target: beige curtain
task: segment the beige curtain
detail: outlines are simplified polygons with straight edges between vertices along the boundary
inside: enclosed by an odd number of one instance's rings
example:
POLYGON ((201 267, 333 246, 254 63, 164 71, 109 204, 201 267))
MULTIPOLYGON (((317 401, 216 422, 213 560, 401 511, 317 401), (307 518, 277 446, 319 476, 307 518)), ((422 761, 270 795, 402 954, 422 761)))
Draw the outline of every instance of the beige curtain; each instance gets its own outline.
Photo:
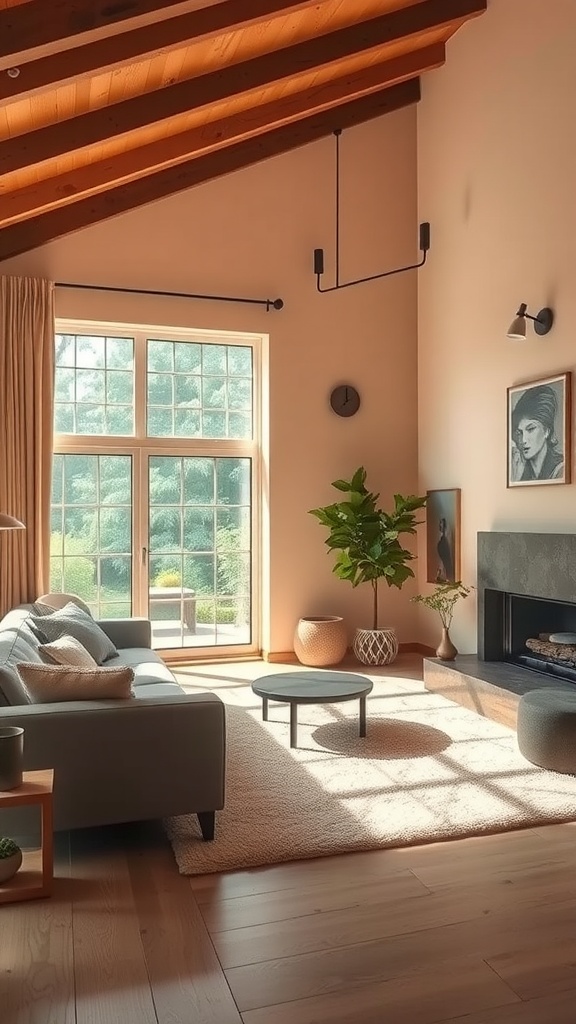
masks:
POLYGON ((0 531, 0 615, 17 604, 32 600, 49 590, 50 506, 53 428, 54 355, 54 309, 53 284, 43 279, 0 277, 0 509, 25 523, 26 530, 0 531))

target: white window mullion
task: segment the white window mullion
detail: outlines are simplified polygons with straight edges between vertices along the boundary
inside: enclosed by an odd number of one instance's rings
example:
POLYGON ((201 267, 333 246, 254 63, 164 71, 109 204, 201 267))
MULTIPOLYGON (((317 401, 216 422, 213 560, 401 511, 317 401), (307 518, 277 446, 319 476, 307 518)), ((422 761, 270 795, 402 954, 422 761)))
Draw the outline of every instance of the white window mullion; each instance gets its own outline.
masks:
POLYGON ((135 437, 142 442, 146 439, 146 420, 147 386, 146 347, 146 334, 135 330, 135 437))

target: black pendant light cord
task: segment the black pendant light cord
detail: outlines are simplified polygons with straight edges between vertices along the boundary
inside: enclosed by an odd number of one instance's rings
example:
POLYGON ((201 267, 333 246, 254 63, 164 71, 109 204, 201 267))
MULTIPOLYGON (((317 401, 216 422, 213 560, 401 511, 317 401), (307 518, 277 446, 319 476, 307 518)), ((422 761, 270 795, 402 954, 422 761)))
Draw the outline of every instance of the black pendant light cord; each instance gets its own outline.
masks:
MULTIPOLYGON (((336 140, 336 189, 335 193, 336 205, 336 256, 335 260, 336 272, 336 288, 340 288, 340 140, 343 129, 336 129, 334 133, 336 140)), ((317 278, 318 290, 322 290, 320 287, 320 274, 317 278)))
POLYGON ((412 270, 421 268, 425 263, 430 245, 430 224, 426 222, 420 224, 419 244, 422 255, 418 262, 402 267, 342 283, 340 281, 340 138, 342 134, 342 129, 335 129, 334 134, 336 141, 336 162, 335 203, 335 233, 336 241, 335 264, 335 285, 327 287, 322 287, 321 280, 324 270, 324 249, 314 249, 314 271, 316 275, 316 284, 318 292, 325 293, 334 291, 412 270))
POLYGON ((79 289, 94 291, 101 291, 175 298, 180 298, 260 305, 265 306, 268 313, 271 309, 280 310, 284 305, 283 299, 260 299, 241 297, 176 292, 145 289, 129 288, 62 282, 56 282, 54 286, 62 288, 79 289))

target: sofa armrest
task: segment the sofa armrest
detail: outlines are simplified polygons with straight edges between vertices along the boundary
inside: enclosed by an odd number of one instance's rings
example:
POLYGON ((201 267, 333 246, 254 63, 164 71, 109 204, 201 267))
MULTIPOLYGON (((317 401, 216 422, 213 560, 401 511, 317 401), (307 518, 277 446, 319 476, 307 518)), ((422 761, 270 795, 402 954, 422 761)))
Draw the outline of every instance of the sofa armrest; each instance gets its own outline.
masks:
POLYGON ((209 693, 123 700, 85 701, 7 707, 0 709, 0 725, 18 725, 24 729, 24 766, 26 770, 55 768, 54 802, 55 828, 59 830, 126 821, 133 821, 221 809, 224 803, 225 761, 225 707, 219 697, 209 693))
POLYGON ((141 617, 132 617, 123 619, 100 619, 96 622, 118 649, 127 648, 152 648, 151 623, 149 619, 141 617))

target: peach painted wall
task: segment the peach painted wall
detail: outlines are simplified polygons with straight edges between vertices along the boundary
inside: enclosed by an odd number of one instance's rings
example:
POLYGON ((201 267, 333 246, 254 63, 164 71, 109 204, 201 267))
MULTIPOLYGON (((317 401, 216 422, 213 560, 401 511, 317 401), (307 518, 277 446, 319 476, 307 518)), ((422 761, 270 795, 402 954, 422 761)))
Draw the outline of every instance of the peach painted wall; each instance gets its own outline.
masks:
MULTIPOLYGON (((365 464, 369 482, 387 501, 395 491, 414 491, 417 478, 417 416, 416 411, 417 315, 414 273, 321 296, 316 293, 311 251, 323 245, 327 256, 327 279, 332 280, 334 241, 334 140, 330 138, 86 230, 1 265, 2 273, 46 275, 52 279, 178 291, 190 291, 284 298, 285 310, 267 313, 258 307, 65 291, 57 292, 57 313, 69 317, 269 333, 269 453, 266 467, 270 547, 264 574, 269 583, 269 625, 265 621, 264 650, 290 651, 296 620, 304 614, 344 614, 351 627, 369 624, 370 588, 355 590, 333 577, 323 541, 325 534, 307 510, 336 496, 329 482, 365 464), (328 408, 330 386, 345 380, 355 384, 362 394, 361 412, 351 420, 338 419, 328 408)), ((412 261, 417 252, 416 159, 416 113, 413 107, 345 132, 342 138, 342 279, 367 275, 412 261)), ((397 623, 401 640, 415 640, 416 608, 408 602, 409 588, 394 594, 385 589, 381 619, 397 623)))
MULTIPOLYGON (((421 488, 462 487, 462 578, 468 583, 476 582, 476 532, 490 530, 573 532, 576 524, 576 485, 506 488, 506 388, 512 384, 576 368, 573 315, 576 256, 576 136, 574 129, 576 3, 572 0, 489 0, 487 13, 463 28, 449 43, 446 66, 425 78, 418 113, 418 163, 420 216, 432 222, 433 242, 428 273, 419 279, 419 467, 421 488), (548 304, 556 310, 556 322, 550 335, 539 339, 529 326, 525 344, 506 340, 506 330, 521 301, 527 302, 531 313, 548 304)), ((469 599, 455 615, 454 641, 461 651, 476 651, 475 602, 469 599)), ((433 643, 438 627, 430 612, 420 609, 421 639, 433 643)))

